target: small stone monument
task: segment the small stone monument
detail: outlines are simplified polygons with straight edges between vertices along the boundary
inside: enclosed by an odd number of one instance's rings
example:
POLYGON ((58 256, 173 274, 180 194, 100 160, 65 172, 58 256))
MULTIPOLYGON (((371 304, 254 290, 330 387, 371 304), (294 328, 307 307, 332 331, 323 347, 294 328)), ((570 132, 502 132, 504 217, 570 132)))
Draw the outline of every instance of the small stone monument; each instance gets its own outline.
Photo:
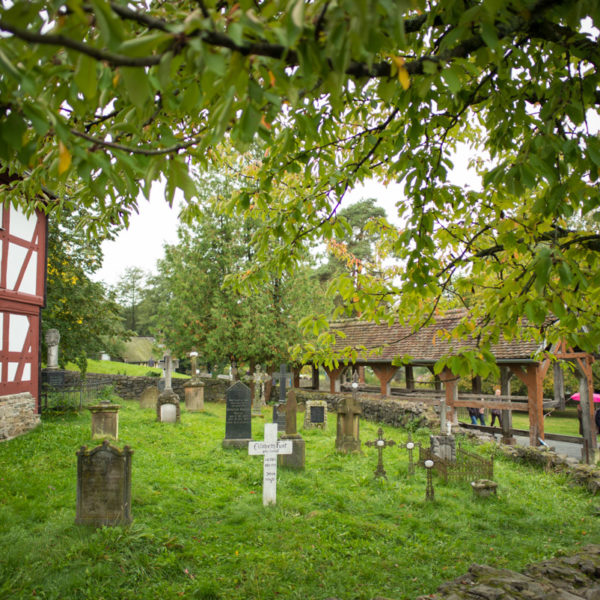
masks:
POLYGON ((254 399, 251 412, 252 416, 263 418, 262 409, 266 407, 265 396, 265 383, 270 379, 270 375, 267 373, 262 371, 261 364, 256 364, 254 375, 250 378, 254 385, 254 399))
POLYGON ((327 410, 328 406, 326 401, 320 401, 308 400, 306 404, 303 427, 305 429, 317 429, 315 428, 326 430, 327 426, 327 410))
POLYGON ((118 413, 120 405, 114 404, 108 401, 104 401, 96 405, 87 407, 92 414, 91 424, 92 434, 92 439, 102 439, 109 438, 114 440, 118 440, 118 413))
POLYGON ((251 441, 248 445, 248 451, 249 455, 264 455, 263 468, 263 506, 276 503, 277 461, 277 456, 281 454, 288 454, 292 452, 292 440, 277 440, 277 425, 274 423, 265 423, 264 434, 264 442, 251 441))
POLYGON ((386 472, 383 466, 383 448, 394 446, 395 442, 392 440, 386 440, 383 436, 383 429, 380 427, 378 430, 378 436, 377 440, 371 441, 367 441, 366 445, 370 447, 376 447, 378 450, 378 463, 375 472, 375 478, 380 477, 387 479, 386 472))
POLYGON ((129 524, 131 520, 131 460, 133 452, 127 445, 121 450, 111 445, 105 440, 102 445, 88 451, 84 445, 77 453, 77 485, 76 524, 89 525, 97 527, 129 524))
POLYGON ((355 380, 352 384, 353 391, 351 397, 346 396, 342 401, 337 412, 337 424, 336 447, 337 451, 345 453, 361 453, 360 428, 360 417, 362 410, 357 398, 357 392, 358 386, 356 374, 355 375, 355 380))
POLYGON ((222 442, 223 448, 245 448, 252 441, 251 424, 251 396, 249 387, 238 381, 227 389, 226 394, 226 426, 225 437, 222 442))
POLYGON ((478 480, 471 482, 471 484, 475 497, 482 498, 486 498, 497 495, 497 490, 498 484, 492 480, 486 479, 478 479, 478 480))
POLYGON ((456 440, 454 435, 430 435, 430 446, 433 454, 437 457, 449 462, 456 462, 456 440))
POLYGON ((46 333, 45 339, 47 347, 47 369, 58 369, 58 354, 59 350, 60 334, 57 329, 49 329, 46 333))
POLYGON ((186 409, 191 412, 202 412, 204 409, 204 382, 198 378, 197 371, 197 359, 198 353, 195 351, 191 351, 189 355, 191 359, 191 371, 192 375, 190 381, 184 385, 185 403, 186 409))
POLYGON ((286 413, 284 408, 286 400, 286 383, 290 381, 290 388, 292 387, 291 382, 291 373, 287 373, 287 364, 281 363, 279 372, 273 375, 273 383, 279 383, 279 401, 273 408, 273 423, 277 423, 280 431, 285 431, 286 425, 286 413))
POLYGON ((140 397, 139 402, 140 408, 144 409, 149 408, 156 409, 159 393, 157 386, 147 386, 142 393, 140 397))
POLYGON ((286 428, 285 433, 281 436, 281 440, 288 440, 292 441, 292 452, 289 454, 280 454, 278 458, 279 466, 289 467, 295 469, 305 469, 305 441, 297 431, 297 404, 295 391, 292 389, 287 393, 286 412, 286 428))
POLYGON ((157 420, 163 422, 180 422, 180 403, 179 396, 172 390, 171 381, 173 365, 173 359, 168 351, 164 357, 163 361, 165 373, 165 389, 159 394, 156 407, 157 411, 157 420))

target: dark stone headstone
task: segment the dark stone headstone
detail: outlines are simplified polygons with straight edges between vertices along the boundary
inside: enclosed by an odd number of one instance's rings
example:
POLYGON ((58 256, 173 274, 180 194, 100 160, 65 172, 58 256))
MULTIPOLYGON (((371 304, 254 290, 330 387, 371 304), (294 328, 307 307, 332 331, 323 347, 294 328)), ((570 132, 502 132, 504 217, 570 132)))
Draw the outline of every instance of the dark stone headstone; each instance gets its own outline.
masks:
POLYGON ((286 428, 286 405, 278 403, 273 406, 273 415, 272 422, 278 424, 278 432, 285 432, 286 428))
POLYGON ((314 424, 320 424, 325 422, 325 406, 313 406, 310 412, 310 422, 314 424))
POLYGON ((64 387, 65 383, 65 370, 42 370, 42 383, 46 383, 49 387, 60 388, 64 387))
POLYGON ((111 445, 105 440, 102 445, 89 450, 84 446, 77 453, 77 487, 76 524, 91 525, 97 527, 131 523, 131 459, 133 452, 129 447, 125 446, 122 451, 111 445))
POLYGON ((226 394, 226 427, 225 438, 223 441, 223 447, 234 447, 238 448, 247 447, 252 438, 251 429, 251 392, 249 387, 239 381, 227 389, 226 394))

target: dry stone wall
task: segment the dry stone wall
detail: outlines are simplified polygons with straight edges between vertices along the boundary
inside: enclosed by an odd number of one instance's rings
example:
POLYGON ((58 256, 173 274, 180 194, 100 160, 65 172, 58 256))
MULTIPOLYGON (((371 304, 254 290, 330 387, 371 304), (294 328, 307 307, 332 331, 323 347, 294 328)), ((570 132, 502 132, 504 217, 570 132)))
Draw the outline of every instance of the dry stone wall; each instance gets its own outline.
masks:
POLYGON ((27 432, 36 427, 40 422, 40 417, 37 413, 36 399, 28 392, 26 393, 15 394, 0 397, 0 441, 11 439, 27 432))
MULTIPOLYGON (((439 419, 432 406, 421 402, 402 401, 388 398, 384 399, 369 396, 359 393, 358 397, 363 413, 363 418, 374 422, 378 422, 400 427, 407 427, 414 429, 421 427, 427 427, 432 428, 439 427, 439 419)), ((312 390, 296 389, 296 400, 303 403, 309 400, 326 400, 329 412, 336 412, 339 405, 344 397, 344 394, 335 394, 312 390)))

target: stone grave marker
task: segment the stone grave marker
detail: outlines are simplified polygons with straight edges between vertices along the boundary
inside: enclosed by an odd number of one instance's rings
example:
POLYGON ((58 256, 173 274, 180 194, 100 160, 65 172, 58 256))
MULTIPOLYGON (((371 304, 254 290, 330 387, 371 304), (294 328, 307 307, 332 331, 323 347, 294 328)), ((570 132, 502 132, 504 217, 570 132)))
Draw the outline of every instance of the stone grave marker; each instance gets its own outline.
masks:
POLYGON ((264 442, 251 441, 248 445, 248 451, 249 455, 264 455, 263 468, 263 505, 276 504, 277 463, 277 456, 281 454, 290 454, 292 451, 292 440, 277 440, 277 423, 265 423, 264 434, 264 442))
POLYGON ((89 450, 84 445, 77 453, 77 485, 76 524, 91 525, 95 527, 121 525, 131 523, 131 462, 133 451, 126 445, 122 451, 111 445, 106 439, 102 445, 89 450))
POLYGON ((386 440, 383 436, 383 429, 380 427, 378 430, 378 436, 377 440, 371 441, 367 441, 366 445, 370 447, 376 447, 378 450, 378 463, 375 472, 375 478, 380 477, 387 479, 386 471, 383 466, 383 448, 394 446, 395 442, 392 440, 386 440))
POLYGON ((157 401, 158 401, 159 391, 157 386, 147 386, 142 393, 140 397, 139 402, 140 408, 149 408, 156 409, 157 401))
POLYGON ((270 379, 270 375, 267 373, 262 371, 261 365, 257 364, 255 368, 255 373, 250 379, 254 386, 254 400, 252 406, 252 416, 263 418, 262 409, 266 407, 265 394, 265 383, 270 379))
POLYGON ((327 426, 327 401, 322 401, 308 400, 306 404, 303 427, 305 429, 317 429, 315 428, 326 430, 327 426))
POLYGON ((60 335, 59 331, 56 329, 49 329, 46 333, 45 339, 47 347, 47 365, 46 369, 58 369, 59 366, 58 363, 60 335))
POLYGON ((178 395, 172 390, 171 383, 173 364, 173 359, 168 351, 159 365, 163 366, 165 373, 165 389, 159 394, 156 407, 157 411, 157 420, 164 422, 180 422, 180 403, 178 395), (168 407, 163 410, 163 405, 174 405, 175 419, 172 418, 173 412, 173 408, 168 407))
POLYGON ((185 405, 187 410, 191 412, 200 412, 204 410, 204 391, 205 383, 198 377, 197 370, 197 359, 198 353, 195 351, 191 351, 189 355, 191 359, 191 378, 184 386, 185 405))
POLYGON ((110 402, 101 402, 97 405, 87 407, 92 414, 91 423, 92 435, 92 439, 100 439, 109 438, 114 440, 118 440, 118 413, 120 405, 114 404, 110 402))
POLYGON ((345 396, 340 405, 337 412, 337 425, 336 448, 339 452, 348 453, 361 453, 360 426, 360 416, 363 412, 357 397, 358 384, 356 381, 352 383, 353 391, 351 397, 345 396))
POLYGON ((451 462, 456 462, 456 438, 452 435, 430 435, 430 445, 433 455, 446 461, 451 462))
POLYGON ((286 383, 290 382, 290 389, 293 385, 291 380, 292 374, 287 372, 287 364, 281 363, 279 372, 273 375, 273 383, 277 383, 279 386, 279 401, 273 408, 273 423, 277 423, 280 432, 285 431, 286 425, 286 413, 284 408, 281 408, 285 405, 286 399, 286 383))
POLYGON ((240 381, 238 381, 228 388, 226 392, 226 428, 225 437, 222 443, 223 448, 245 448, 252 439, 251 426, 251 395, 249 387, 240 381))
POLYGON ((289 454, 280 454, 278 458, 279 466, 289 467, 295 469, 305 469, 305 441, 297 431, 297 404, 295 391, 292 389, 287 393, 286 412, 286 428, 285 432, 281 437, 282 440, 290 440, 292 443, 292 452, 289 454))

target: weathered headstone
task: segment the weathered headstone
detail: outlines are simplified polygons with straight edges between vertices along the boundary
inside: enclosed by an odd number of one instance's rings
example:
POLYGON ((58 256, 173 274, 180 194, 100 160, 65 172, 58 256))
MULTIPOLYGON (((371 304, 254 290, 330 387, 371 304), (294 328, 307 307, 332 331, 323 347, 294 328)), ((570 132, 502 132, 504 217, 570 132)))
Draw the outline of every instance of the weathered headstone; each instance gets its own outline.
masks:
POLYGON ((191 378, 184 386, 185 405, 187 410, 191 412, 200 412, 204 410, 204 382, 199 379, 197 372, 197 359, 198 353, 194 351, 189 353, 191 360, 191 378))
POLYGON ((122 524, 127 524, 131 522, 131 460, 133 452, 127 445, 122 451, 105 441, 102 445, 88 451, 84 445, 77 453, 77 485, 76 524, 90 525, 98 527, 122 524))
POLYGON ((282 440, 288 440, 292 441, 292 452, 289 454, 281 454, 278 459, 279 465, 296 469, 305 469, 305 441, 297 431, 297 404, 295 391, 292 389, 287 393, 286 412, 286 428, 285 432, 281 437, 282 440))
POLYGON ((264 455, 263 468, 263 505, 276 504, 277 463, 277 456, 281 454, 288 454, 292 452, 292 440, 277 440, 277 425, 274 423, 265 423, 264 434, 264 442, 259 442, 251 441, 248 445, 248 451, 249 455, 264 455))
POLYGON ((284 406, 286 401, 286 384, 289 383, 291 389, 292 385, 291 377, 293 375, 287 371, 287 365, 282 363, 279 372, 273 375, 273 382, 279 384, 279 400, 273 408, 273 423, 277 423, 280 432, 285 431, 286 425, 286 414, 284 406))
POLYGON ((378 430, 378 436, 377 440, 371 441, 367 441, 366 445, 370 447, 376 447, 378 450, 378 463, 375 472, 375 478, 380 477, 387 479, 386 471, 383 466, 383 448, 394 446, 395 442, 392 440, 386 440, 383 436, 383 429, 380 427, 378 430))
POLYGON ((160 421, 166 423, 176 423, 178 419, 177 408, 178 408, 175 404, 169 403, 163 403, 160 407, 160 421))
POLYGON ((251 426, 251 396, 249 387, 239 381, 228 388, 226 392, 226 428, 225 437, 222 443, 224 448, 245 448, 252 439, 251 426))
POLYGON ((452 462, 456 462, 456 440, 454 435, 430 435, 430 446, 433 454, 438 457, 446 461, 452 462))
POLYGON ((147 386, 142 393, 140 397, 139 402, 140 408, 149 408, 156 409, 159 393, 159 389, 155 386, 147 386))
POLYGON ((337 412, 337 425, 336 448, 339 452, 348 453, 361 452, 360 427, 360 417, 362 410, 357 398, 358 383, 356 381, 352 384, 353 390, 351 397, 346 396, 342 401, 337 412))
POLYGON ((250 378, 254 386, 254 400, 252 406, 252 416, 263 418, 262 409, 266 407, 265 394, 265 383, 270 379, 270 375, 267 373, 262 371, 261 365, 257 363, 254 375, 250 378))
POLYGON ((102 439, 109 438, 114 440, 118 440, 118 413, 120 405, 114 404, 110 402, 101 402, 100 404, 88 407, 92 415, 91 421, 92 439, 102 439))
POLYGON ((163 417, 170 419, 164 422, 180 422, 180 403, 179 396, 172 390, 171 383, 173 364, 172 358, 169 352, 167 352, 164 357, 162 363, 164 365, 165 375, 165 389, 159 394, 156 407, 157 411, 157 420, 163 421, 163 417), (171 420, 172 409, 168 408, 163 412, 162 406, 166 404, 175 405, 175 421, 171 420))
POLYGON ((303 427, 305 429, 313 429, 317 428, 326 430, 327 426, 327 401, 320 401, 308 400, 305 405, 305 411, 303 427))
POLYGON ((60 334, 57 329, 49 329, 46 333, 45 339, 47 347, 47 369, 58 369, 58 354, 59 348, 60 334))

